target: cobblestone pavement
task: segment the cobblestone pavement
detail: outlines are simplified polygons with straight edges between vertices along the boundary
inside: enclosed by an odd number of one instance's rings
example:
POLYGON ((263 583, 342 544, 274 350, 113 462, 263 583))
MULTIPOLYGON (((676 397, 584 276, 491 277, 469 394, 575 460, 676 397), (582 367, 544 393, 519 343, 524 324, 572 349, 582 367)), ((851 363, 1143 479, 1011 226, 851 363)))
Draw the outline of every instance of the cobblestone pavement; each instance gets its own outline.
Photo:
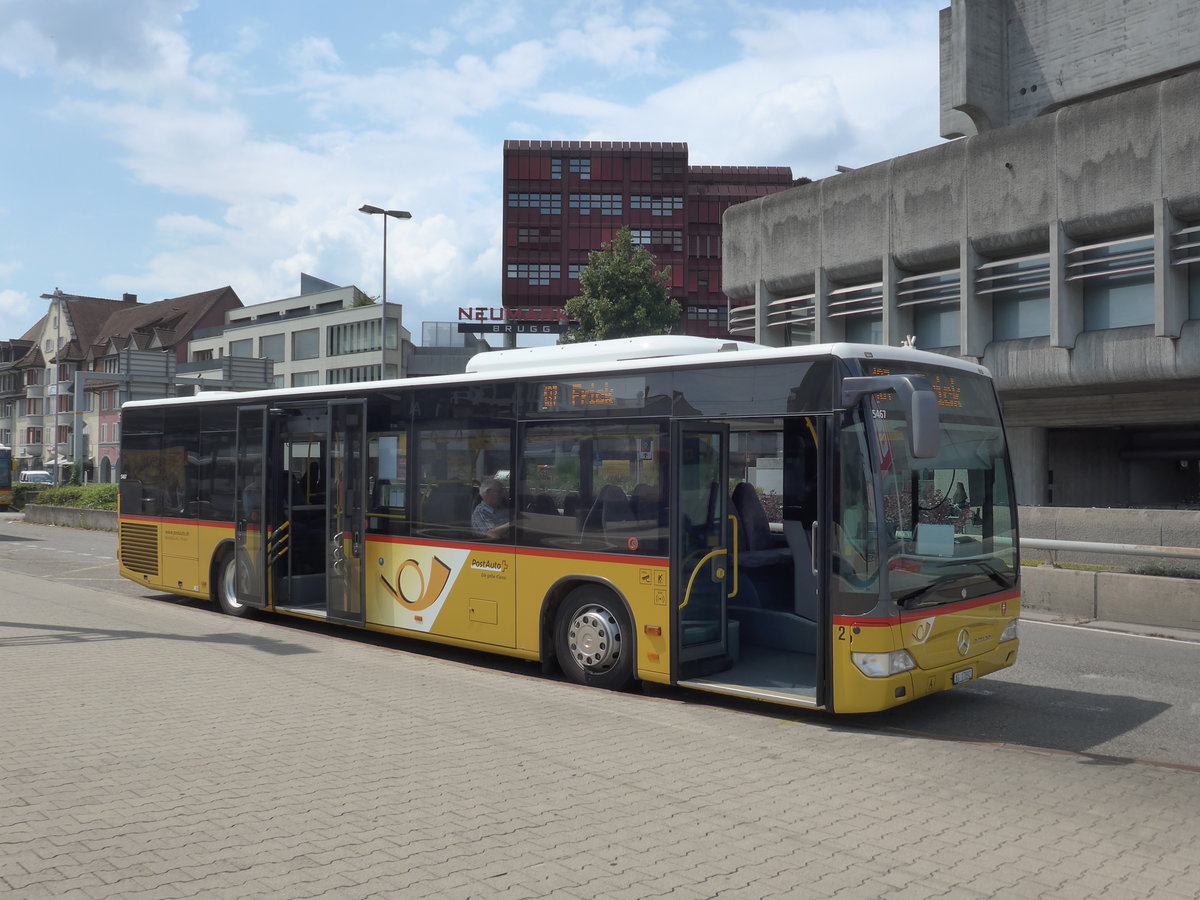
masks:
POLYGON ((0 891, 15 897, 549 897, 586 898, 833 897, 1196 898, 1200 893, 1200 773, 995 745, 958 743, 845 729, 828 718, 775 710, 597 691, 490 667, 412 653, 404 640, 378 645, 261 621, 229 619, 161 600, 134 598, 4 572, 0 593, 0 891))

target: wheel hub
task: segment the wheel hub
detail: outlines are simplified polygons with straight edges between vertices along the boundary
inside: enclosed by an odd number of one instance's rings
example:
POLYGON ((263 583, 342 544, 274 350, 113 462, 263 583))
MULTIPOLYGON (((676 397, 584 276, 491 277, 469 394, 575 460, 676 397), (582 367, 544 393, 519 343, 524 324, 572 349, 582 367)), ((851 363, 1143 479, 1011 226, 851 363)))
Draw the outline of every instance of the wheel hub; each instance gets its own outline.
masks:
POLYGON ((595 673, 602 673, 612 668, 620 656, 622 644, 622 637, 617 621, 610 611, 599 606, 590 606, 580 610, 571 622, 567 632, 568 644, 571 655, 584 670, 595 673))

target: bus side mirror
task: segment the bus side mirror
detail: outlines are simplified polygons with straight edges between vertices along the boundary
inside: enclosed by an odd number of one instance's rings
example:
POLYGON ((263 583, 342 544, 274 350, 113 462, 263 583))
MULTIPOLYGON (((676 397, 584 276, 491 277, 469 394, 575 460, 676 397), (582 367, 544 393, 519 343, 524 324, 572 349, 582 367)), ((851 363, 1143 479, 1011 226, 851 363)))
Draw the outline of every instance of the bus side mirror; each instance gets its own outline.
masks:
POLYGON ((915 458, 931 458, 937 456, 940 448, 940 420, 936 396, 925 377, 910 375, 845 377, 842 382, 841 399, 843 407, 849 408, 855 405, 865 394, 895 391, 900 398, 909 427, 908 432, 909 452, 915 458))

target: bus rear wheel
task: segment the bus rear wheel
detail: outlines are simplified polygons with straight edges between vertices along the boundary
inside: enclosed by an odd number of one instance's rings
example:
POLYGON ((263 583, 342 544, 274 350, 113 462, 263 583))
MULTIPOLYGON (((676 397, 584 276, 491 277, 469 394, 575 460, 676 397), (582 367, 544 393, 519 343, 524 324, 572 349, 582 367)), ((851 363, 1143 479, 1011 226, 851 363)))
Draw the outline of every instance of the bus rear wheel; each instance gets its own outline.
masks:
POLYGON ((250 612, 252 608, 238 600, 237 593, 237 574, 236 555, 231 551, 225 554, 218 565, 218 572, 214 587, 217 602, 222 612, 228 615, 236 617, 246 617, 250 612))
POLYGON ((555 650, 558 661, 566 677, 575 683, 615 690, 627 690, 634 682, 634 640, 632 626, 623 606, 612 593, 598 586, 586 585, 571 592, 562 602, 555 619, 555 650))

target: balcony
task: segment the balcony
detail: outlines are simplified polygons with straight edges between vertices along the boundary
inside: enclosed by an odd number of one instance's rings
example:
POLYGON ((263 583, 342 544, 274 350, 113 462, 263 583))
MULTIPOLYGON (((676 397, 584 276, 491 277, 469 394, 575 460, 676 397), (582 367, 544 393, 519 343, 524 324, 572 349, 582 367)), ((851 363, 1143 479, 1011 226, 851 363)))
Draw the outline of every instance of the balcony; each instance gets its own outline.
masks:
POLYGON ((45 386, 40 384, 35 385, 25 385, 23 391, 25 397, 34 399, 46 397, 45 386))

